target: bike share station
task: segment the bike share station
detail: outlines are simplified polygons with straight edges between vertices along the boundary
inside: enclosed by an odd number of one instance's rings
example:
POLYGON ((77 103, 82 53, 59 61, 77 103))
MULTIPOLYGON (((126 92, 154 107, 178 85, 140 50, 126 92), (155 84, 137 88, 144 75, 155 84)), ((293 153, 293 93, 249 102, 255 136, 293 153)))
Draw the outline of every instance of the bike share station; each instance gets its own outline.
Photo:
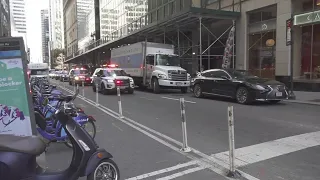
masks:
POLYGON ((61 94, 56 98, 61 102, 59 106, 55 108, 54 116, 46 119, 39 107, 46 108, 53 95, 50 94, 55 87, 49 84, 47 78, 35 78, 38 84, 48 83, 41 87, 47 87, 45 95, 41 88, 37 95, 41 96, 43 100, 40 105, 32 103, 39 99, 32 100, 31 95, 36 88, 33 88, 33 84, 29 84, 29 80, 27 74, 27 61, 23 39, 19 37, 9 37, 0 39, 0 111, 0 180, 76 180, 81 177, 85 177, 89 180, 96 180, 100 178, 110 178, 119 180, 120 176, 119 170, 116 163, 111 159, 112 155, 102 148, 99 147, 94 140, 75 118, 78 117, 79 112, 73 103, 79 93, 79 88, 75 94, 68 96, 61 94), (60 127, 60 132, 64 130, 71 144, 73 151, 72 161, 66 170, 54 172, 47 172, 47 167, 37 162, 38 157, 45 161, 45 152, 48 145, 52 142, 57 142, 57 139, 49 140, 40 133, 42 137, 38 134, 41 130, 46 131, 49 127, 52 128, 54 124, 60 127), (52 88, 48 95, 48 88, 52 88))

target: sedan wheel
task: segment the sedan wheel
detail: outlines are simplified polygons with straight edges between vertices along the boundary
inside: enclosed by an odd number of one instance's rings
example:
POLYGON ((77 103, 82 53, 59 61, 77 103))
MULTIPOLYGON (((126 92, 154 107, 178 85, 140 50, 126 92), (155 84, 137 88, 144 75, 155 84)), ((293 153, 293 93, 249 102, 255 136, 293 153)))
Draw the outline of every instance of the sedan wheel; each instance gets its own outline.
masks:
POLYGON ((250 103, 250 99, 248 90, 244 87, 241 87, 237 89, 236 96, 236 101, 241 104, 246 104, 250 103))
POLYGON ((202 89, 200 85, 198 84, 196 84, 193 91, 196 98, 197 97, 198 98, 202 97, 202 89))

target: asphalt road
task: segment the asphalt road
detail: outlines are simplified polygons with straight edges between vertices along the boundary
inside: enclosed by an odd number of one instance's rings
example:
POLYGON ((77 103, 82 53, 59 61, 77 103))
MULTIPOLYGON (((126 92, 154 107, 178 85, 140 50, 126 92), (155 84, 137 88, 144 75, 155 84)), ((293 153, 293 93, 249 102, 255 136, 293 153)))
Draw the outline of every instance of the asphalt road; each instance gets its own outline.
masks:
MULTIPOLYGON (((117 95, 106 95, 98 94, 100 107, 95 107, 96 94, 92 92, 92 87, 88 86, 84 88, 84 99, 79 98, 76 103, 84 107, 85 111, 96 118, 99 131, 96 139, 98 143, 109 151, 115 156, 115 160, 119 165, 122 179, 136 177, 135 179, 180 179, 187 180, 200 179, 204 180, 215 179, 226 179, 225 175, 228 167, 228 136, 227 107, 231 104, 234 108, 236 159, 236 166, 241 175, 247 179, 276 180, 312 180, 319 179, 320 171, 320 156, 318 152, 320 143, 320 106, 305 105, 285 102, 275 105, 271 105, 263 103, 258 103, 249 106, 237 104, 230 100, 213 98, 203 99, 194 98, 191 94, 182 94, 178 91, 168 91, 161 94, 154 94, 150 92, 135 91, 134 95, 122 94, 121 99, 124 119, 119 119, 118 99, 117 95), (189 153, 180 152, 182 137, 179 97, 186 99, 186 109, 188 144, 193 150, 189 153)), ((54 166, 60 162, 59 153, 70 154, 70 150, 62 145, 54 145, 50 150, 47 157, 50 165, 54 166)), ((74 89, 66 83, 55 82, 70 93, 74 89)), ((56 168, 63 168, 59 164, 56 168)))

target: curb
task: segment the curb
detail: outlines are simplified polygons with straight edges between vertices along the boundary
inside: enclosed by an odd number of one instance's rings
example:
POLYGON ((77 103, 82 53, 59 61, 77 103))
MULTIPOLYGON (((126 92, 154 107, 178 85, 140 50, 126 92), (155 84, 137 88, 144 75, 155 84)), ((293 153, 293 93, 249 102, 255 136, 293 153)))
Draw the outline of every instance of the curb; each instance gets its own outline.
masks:
POLYGON ((304 104, 311 105, 320 106, 320 103, 314 102, 305 101, 293 100, 284 100, 284 102, 295 103, 300 104, 304 104))

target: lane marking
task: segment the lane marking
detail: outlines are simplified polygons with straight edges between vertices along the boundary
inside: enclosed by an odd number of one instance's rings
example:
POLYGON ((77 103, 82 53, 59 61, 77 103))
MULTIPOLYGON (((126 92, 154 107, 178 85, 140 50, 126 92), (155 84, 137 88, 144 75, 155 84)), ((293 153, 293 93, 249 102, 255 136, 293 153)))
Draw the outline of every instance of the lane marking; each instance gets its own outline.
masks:
POLYGON ((196 172, 207 168, 204 167, 197 167, 189 169, 173 174, 172 175, 156 179, 159 180, 169 180, 177 178, 188 174, 196 172))
MULTIPOLYGON (((159 138, 152 134, 129 122, 128 123, 129 119, 125 118, 126 119, 119 118, 118 114, 111 110, 105 110, 109 108, 107 108, 101 105, 97 106, 95 106, 95 102, 87 98, 85 99, 80 95, 78 95, 79 98, 84 101, 90 104, 105 113, 131 127, 151 138, 156 141, 157 141, 162 144, 183 155, 187 157, 192 160, 199 160, 198 164, 213 171, 214 172, 221 175, 227 179, 228 179, 225 175, 228 170, 224 167, 219 165, 215 162, 214 162, 209 159, 200 159, 190 154, 185 153, 181 151, 180 152, 180 148, 178 148, 166 141, 159 138)), ((64 88, 65 91, 73 93, 71 90, 65 89, 64 88)), ((252 177, 251 179, 247 179, 250 180, 257 180, 256 178, 252 177)), ((249 174, 246 174, 247 177, 251 177, 249 174)))
POLYGON ((118 126, 114 123, 111 124, 118 129, 123 132, 123 130, 118 126))
MULTIPOLYGON (((180 101, 180 99, 172 98, 163 96, 160 98, 171 100, 180 101)), ((185 102, 189 103, 196 104, 196 102, 192 101, 185 100, 185 102)))
MULTIPOLYGON (((206 168, 210 169, 218 174, 223 175, 225 178, 225 175, 228 169, 228 162, 227 162, 222 158, 221 160, 221 157, 209 156, 193 148, 192 149, 194 153, 204 158, 200 159, 194 156, 189 154, 183 153, 177 148, 171 144, 149 133, 150 132, 152 132, 157 135, 180 146, 182 145, 182 143, 169 137, 154 130, 136 122, 128 118, 122 119, 120 119, 118 113, 115 112, 101 105, 98 107, 96 107, 107 114, 124 123, 137 130, 164 145, 186 156, 191 159, 196 160, 200 160, 199 165, 205 166, 206 168), (140 128, 136 126, 133 124, 135 124, 139 126, 142 127, 140 128), (148 130, 149 132, 146 131, 142 129, 141 128, 148 130)), ((244 177, 249 180, 258 180, 258 179, 246 173, 239 170, 238 170, 242 175, 244 177)), ((85 101, 94 106, 95 106, 95 102, 89 99, 83 99, 80 95, 79 98, 85 101)), ((67 90, 72 93, 74 93, 70 90, 67 90)))
MULTIPOLYGON (((236 158, 235 162, 237 166, 244 166, 266 160, 283 155, 298 151, 308 148, 318 146, 320 145, 320 131, 309 133, 287 137, 275 140, 254 145, 236 149, 235 154, 236 154, 236 158)), ((229 152, 224 152, 213 155, 212 156, 220 159, 225 162, 229 162, 229 152)))
POLYGON ((193 165, 195 165, 199 162, 197 161, 189 161, 189 162, 181 164, 176 165, 171 167, 159 170, 144 174, 134 177, 126 179, 127 180, 139 180, 154 176, 161 174, 167 173, 172 171, 180 169, 186 167, 193 165))
POLYGON ((156 99, 153 99, 145 97, 140 97, 138 98, 145 99, 150 101, 154 101, 156 99))

